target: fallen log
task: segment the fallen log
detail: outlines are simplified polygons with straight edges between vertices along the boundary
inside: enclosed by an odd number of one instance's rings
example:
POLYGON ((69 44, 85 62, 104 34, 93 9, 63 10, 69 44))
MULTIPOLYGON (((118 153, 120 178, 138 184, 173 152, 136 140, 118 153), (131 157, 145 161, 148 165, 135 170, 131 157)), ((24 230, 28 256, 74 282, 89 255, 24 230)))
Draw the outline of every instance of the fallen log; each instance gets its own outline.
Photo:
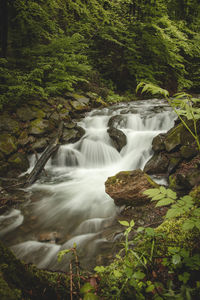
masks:
POLYGON ((60 145, 59 146, 59 141, 62 135, 63 131, 63 122, 61 121, 60 125, 59 123, 58 133, 57 137, 52 140, 43 153, 36 163, 35 167, 33 169, 30 174, 29 174, 23 187, 27 187, 34 183, 38 178, 39 175, 44 168, 47 162, 50 158, 58 149, 60 145))

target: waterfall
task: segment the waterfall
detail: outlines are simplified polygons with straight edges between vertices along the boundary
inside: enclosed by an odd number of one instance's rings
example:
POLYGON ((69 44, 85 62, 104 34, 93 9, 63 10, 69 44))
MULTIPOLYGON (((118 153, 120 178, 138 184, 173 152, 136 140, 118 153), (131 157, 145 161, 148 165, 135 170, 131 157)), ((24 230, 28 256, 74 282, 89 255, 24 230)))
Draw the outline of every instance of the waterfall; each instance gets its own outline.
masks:
POLYGON ((51 159, 46 166, 48 177, 43 176, 29 189, 31 193, 31 200, 19 211, 13 211, 6 215, 0 217, 0 236, 6 235, 5 240, 18 257, 28 262, 32 262, 41 268, 49 268, 53 270, 66 270, 66 263, 57 263, 57 255, 60 250, 71 248, 75 242, 80 255, 88 261, 100 251, 101 245, 107 242, 106 238, 102 235, 102 230, 111 225, 119 210, 114 204, 113 200, 105 193, 104 183, 108 177, 124 170, 142 169, 152 153, 151 147, 152 139, 157 135, 170 129, 173 125, 175 115, 163 100, 153 99, 154 100, 132 102, 102 109, 96 109, 87 114, 79 123, 85 130, 85 134, 78 142, 61 146, 56 156, 51 159), (114 117, 114 126, 127 136, 127 144, 122 149, 120 153, 115 149, 107 132, 109 119, 114 117), (10 219, 9 225, 4 221, 10 219))

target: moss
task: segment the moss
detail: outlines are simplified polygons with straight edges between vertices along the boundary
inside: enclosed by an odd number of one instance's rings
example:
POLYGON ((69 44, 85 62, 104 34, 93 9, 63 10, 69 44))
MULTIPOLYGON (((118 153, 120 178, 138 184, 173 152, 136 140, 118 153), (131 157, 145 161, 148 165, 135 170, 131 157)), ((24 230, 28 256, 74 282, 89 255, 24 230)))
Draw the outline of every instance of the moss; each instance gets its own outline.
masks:
POLYGON ((64 274, 39 270, 35 266, 31 265, 26 265, 16 258, 11 251, 0 243, 0 269, 2 277, 0 281, 0 294, 0 299, 25 299, 44 300, 69 299, 69 281, 64 274), (12 296, 5 298, 5 291, 1 287, 5 287, 7 294, 12 296), (21 292, 21 297, 19 298, 18 296, 21 292), (12 298, 14 294, 17 297, 12 298))
POLYGON ((191 190, 190 195, 194 200, 197 204, 200 204, 200 185, 199 185, 195 187, 191 190))
POLYGON ((159 186, 156 182, 152 180, 150 176, 148 176, 145 172, 144 175, 148 181, 153 187, 158 188, 159 186))
POLYGON ((1 300, 18 300, 22 299, 21 295, 21 291, 17 289, 13 289, 9 287, 8 283, 4 280, 3 275, 4 274, 0 273, 0 294, 1 300))
POLYGON ((0 151, 7 155, 8 155, 14 152, 17 148, 16 143, 16 139, 12 136, 9 134, 3 134, 1 135, 0 136, 0 151))
POLYGON ((161 248, 163 248, 167 245, 172 245, 175 247, 179 247, 189 249, 190 249, 191 252, 196 246, 196 241, 199 240, 199 232, 198 230, 188 231, 184 230, 182 226, 184 222, 185 222, 187 217, 185 216, 182 217, 178 219, 170 219, 163 222, 160 226, 156 228, 156 232, 159 233, 163 233, 167 236, 165 236, 165 240, 161 248))
POLYGON ((169 188, 173 190, 176 190, 177 188, 176 181, 176 177, 174 175, 170 175, 169 178, 169 188))

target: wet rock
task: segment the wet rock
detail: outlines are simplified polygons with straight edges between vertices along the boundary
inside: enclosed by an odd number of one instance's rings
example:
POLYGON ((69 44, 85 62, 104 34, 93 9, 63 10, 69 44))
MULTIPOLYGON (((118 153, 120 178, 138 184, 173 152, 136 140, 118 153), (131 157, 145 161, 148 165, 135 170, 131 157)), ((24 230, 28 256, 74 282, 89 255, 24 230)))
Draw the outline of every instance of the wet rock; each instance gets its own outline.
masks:
MULTIPOLYGON (((182 123, 180 123, 170 130, 168 132, 164 141, 165 147, 165 148, 167 151, 168 152, 175 151, 173 150, 178 149, 182 146, 180 145, 189 145, 194 142, 194 139, 190 133, 185 127, 182 123)), ((192 126, 190 122, 189 126, 192 126)))
POLYGON ((115 129, 118 125, 122 125, 124 124, 124 120, 123 116, 119 115, 115 115, 113 116, 109 119, 108 124, 107 126, 112 128, 114 127, 115 129))
POLYGON ((36 114, 35 111, 34 111, 28 106, 24 106, 22 107, 17 109, 17 113, 16 111, 18 117, 20 120, 25 122, 28 121, 32 120, 36 118, 36 114))
POLYGON ((123 147, 127 144, 127 139, 125 134, 121 131, 120 130, 113 127, 112 127, 107 130, 107 131, 113 143, 115 148, 116 148, 119 153, 123 147))
POLYGON ((61 239, 61 235, 57 232, 44 232, 46 233, 41 233, 38 238, 38 241, 42 242, 46 242, 55 243, 59 240, 61 239))
POLYGON ((9 165, 10 167, 14 169, 16 169, 20 171, 25 171, 27 170, 29 166, 29 162, 26 155, 22 153, 19 152, 14 154, 8 159, 9 165))
POLYGON ((182 158, 180 152, 176 152, 168 155, 169 159, 168 172, 170 174, 176 169, 182 160, 182 158))
POLYGON ((167 173, 168 169, 169 161, 169 157, 163 153, 155 153, 146 164, 144 168, 144 172, 148 173, 149 174, 162 174, 167 173))
POLYGON ((63 132, 63 134, 61 139, 62 143, 69 143, 78 141, 85 133, 84 129, 80 127, 77 126, 76 129, 67 129, 65 128, 63 132))
POLYGON ((0 135, 0 151, 6 155, 8 155, 16 151, 17 150, 16 139, 12 136, 9 134, 5 134, 7 133, 0 135))
POLYGON ((165 140, 165 136, 164 134, 160 134, 154 138, 152 142, 152 148, 154 152, 159 152, 165 149, 164 138, 165 140))
POLYGON ((4 115, 0 117, 0 131, 4 131, 9 132, 15 135, 18 135, 20 132, 20 127, 18 122, 10 117, 9 115, 4 114, 4 115))
POLYGON ((32 149, 38 152, 41 152, 47 147, 48 143, 48 139, 46 138, 39 138, 41 139, 37 139, 36 142, 35 141, 32 145, 32 149))
POLYGON ((113 198, 116 205, 120 206, 124 205, 129 206, 139 206, 149 202, 151 200, 147 196, 142 193, 147 189, 159 186, 145 173, 139 169, 137 170, 124 172, 120 172, 114 176, 109 177, 105 183, 105 189, 107 194, 112 198, 113 198))

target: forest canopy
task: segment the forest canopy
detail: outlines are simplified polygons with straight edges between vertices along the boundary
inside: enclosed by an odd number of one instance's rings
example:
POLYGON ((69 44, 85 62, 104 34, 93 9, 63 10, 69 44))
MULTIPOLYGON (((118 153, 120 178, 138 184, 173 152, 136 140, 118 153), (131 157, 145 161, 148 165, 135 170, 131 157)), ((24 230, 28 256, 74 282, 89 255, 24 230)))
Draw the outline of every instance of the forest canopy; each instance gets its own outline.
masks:
POLYGON ((154 83, 173 92, 181 90, 189 90, 193 92, 199 92, 200 67, 200 5, 198 0, 115 0, 111 1, 101 0, 93 0, 87 1, 73 0, 2 0, 0 12, 1 16, 0 31, 1 40, 0 57, 0 104, 24 102, 31 98, 38 98, 45 99, 50 96, 62 94, 77 89, 96 92, 99 88, 111 90, 121 93, 128 91, 133 92, 137 84, 141 81, 154 83))

